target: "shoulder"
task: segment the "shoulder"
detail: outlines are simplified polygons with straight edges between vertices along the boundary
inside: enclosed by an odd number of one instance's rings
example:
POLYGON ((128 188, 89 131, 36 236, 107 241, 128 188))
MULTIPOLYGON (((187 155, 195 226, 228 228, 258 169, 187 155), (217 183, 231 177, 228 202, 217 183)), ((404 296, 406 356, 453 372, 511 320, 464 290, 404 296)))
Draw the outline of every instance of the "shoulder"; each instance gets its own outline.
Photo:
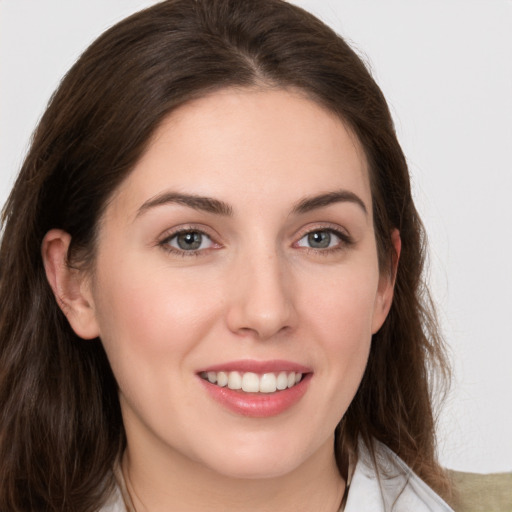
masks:
POLYGON ((345 512, 357 512, 363 510, 371 512, 453 512, 453 510, 429 487, 395 454, 383 444, 376 442, 377 454, 377 467, 362 442, 358 446, 359 458, 352 475, 345 512))

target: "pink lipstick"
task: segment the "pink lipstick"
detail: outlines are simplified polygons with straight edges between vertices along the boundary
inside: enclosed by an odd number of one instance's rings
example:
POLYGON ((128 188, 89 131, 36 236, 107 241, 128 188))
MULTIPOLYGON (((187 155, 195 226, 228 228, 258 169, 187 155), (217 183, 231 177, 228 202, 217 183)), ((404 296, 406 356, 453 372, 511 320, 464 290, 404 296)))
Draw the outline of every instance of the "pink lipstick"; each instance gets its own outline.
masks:
POLYGON ((262 418, 279 415, 295 405, 303 397, 307 390, 313 374, 310 368, 296 363, 281 360, 265 361, 242 360, 228 362, 208 367, 198 372, 202 385, 213 399, 234 413, 249 417, 262 418))

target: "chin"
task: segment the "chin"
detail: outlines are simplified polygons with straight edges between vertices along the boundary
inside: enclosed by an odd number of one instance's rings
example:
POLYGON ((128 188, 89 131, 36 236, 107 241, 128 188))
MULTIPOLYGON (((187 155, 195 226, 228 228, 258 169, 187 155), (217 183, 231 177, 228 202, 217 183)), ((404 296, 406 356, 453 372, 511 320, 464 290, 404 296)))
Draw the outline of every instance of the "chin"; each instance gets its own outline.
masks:
POLYGON ((286 443, 281 437, 277 440, 259 438, 258 442, 237 444, 235 439, 225 444, 220 452, 210 453, 203 458, 202 463, 213 471, 228 478, 243 479, 265 479, 282 477, 295 471, 313 458, 319 447, 315 444, 309 451, 305 448, 309 444, 305 442, 291 442, 289 437, 286 443))
POLYGON ((299 463, 295 460, 284 460, 281 458, 278 460, 274 457, 263 458, 258 456, 253 459, 249 457, 239 457, 235 459, 230 455, 229 460, 224 459, 223 464, 219 465, 217 464, 213 468, 210 464, 210 469, 225 477, 233 479, 256 480, 277 478, 282 477, 293 472, 298 467, 299 463))

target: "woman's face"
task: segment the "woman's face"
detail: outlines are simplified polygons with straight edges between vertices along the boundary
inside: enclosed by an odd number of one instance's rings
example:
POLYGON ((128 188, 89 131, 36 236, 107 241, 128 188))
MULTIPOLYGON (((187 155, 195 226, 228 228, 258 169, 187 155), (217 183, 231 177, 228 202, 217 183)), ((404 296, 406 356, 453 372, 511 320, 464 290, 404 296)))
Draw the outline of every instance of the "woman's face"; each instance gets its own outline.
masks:
POLYGON ((255 477, 284 475, 322 453, 332 458, 333 431, 356 393, 367 361, 371 338, 384 321, 391 300, 392 282, 379 273, 368 172, 360 144, 339 119, 297 93, 281 90, 224 90, 183 106, 168 117, 156 133, 148 149, 108 205, 100 225, 95 266, 87 293, 92 308, 94 328, 101 338, 118 382, 129 452, 147 457, 198 463, 226 476, 255 477))

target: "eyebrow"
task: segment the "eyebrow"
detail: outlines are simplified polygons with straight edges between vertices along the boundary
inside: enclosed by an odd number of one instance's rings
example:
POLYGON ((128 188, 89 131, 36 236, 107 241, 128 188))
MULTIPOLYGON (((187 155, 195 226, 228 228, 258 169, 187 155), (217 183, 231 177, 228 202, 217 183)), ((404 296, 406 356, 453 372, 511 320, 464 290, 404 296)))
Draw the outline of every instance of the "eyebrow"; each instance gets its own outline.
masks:
MULTIPOLYGON (((228 204, 223 201, 209 197, 171 192, 165 192, 146 200, 138 210, 136 216, 137 217, 149 209, 168 204, 180 204, 196 210, 203 211, 223 216, 233 216, 233 208, 228 204)), ((368 211, 366 206, 362 199, 354 193, 346 190, 339 190, 301 199, 301 200, 294 205, 291 212, 293 214, 302 214, 337 203, 344 202, 350 202, 359 206, 367 216, 368 211)))
POLYGON ((155 207, 170 204, 180 204, 193 209, 224 216, 232 216, 233 212, 232 207, 228 204, 222 201, 212 198, 194 195, 170 192, 166 192, 151 198, 144 202, 137 212, 136 218, 137 217, 146 211, 155 207))
POLYGON ((367 216, 368 214, 368 210, 363 200, 353 192, 345 190, 339 190, 305 198, 296 203, 291 212, 297 214, 302 214, 337 203, 346 202, 354 203, 360 207, 367 216))

